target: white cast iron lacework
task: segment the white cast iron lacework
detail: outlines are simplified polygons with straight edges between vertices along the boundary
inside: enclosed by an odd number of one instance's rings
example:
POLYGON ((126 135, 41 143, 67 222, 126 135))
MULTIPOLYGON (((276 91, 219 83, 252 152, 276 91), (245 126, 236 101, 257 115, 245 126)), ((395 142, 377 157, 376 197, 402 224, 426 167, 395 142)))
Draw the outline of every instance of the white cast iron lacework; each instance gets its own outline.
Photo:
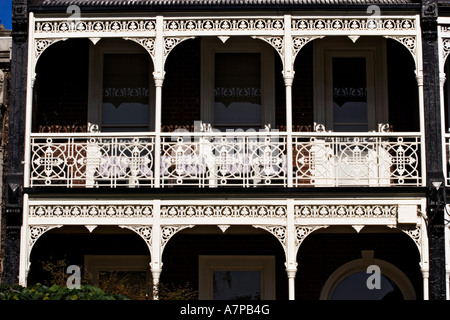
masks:
POLYGON ((398 205, 327 205, 297 205, 295 208, 295 217, 314 217, 319 218, 323 217, 325 218, 346 217, 344 218, 360 217, 371 218, 375 217, 386 218, 396 218, 398 210, 398 205))
POLYGON ((29 251, 27 252, 31 252, 31 250, 34 245, 39 238, 41 236, 46 232, 52 229, 62 227, 62 225, 45 225, 41 226, 29 226, 29 243, 28 241, 29 247, 29 251))
POLYGON ((31 163, 33 175, 34 185, 63 185, 69 187, 80 185, 88 186, 101 185, 115 186, 119 183, 130 185, 142 184, 147 185, 153 185, 153 159, 154 137, 116 137, 103 135, 98 137, 66 137, 62 136, 53 138, 39 139, 32 139, 32 156, 31 163))
POLYGON ((286 187, 289 181, 287 156, 289 147, 293 152, 293 186, 318 186, 361 185, 372 186, 421 185, 420 154, 420 136, 415 134, 371 133, 355 135, 326 132, 292 134, 293 145, 287 144, 287 134, 283 132, 262 134, 241 133, 243 134, 208 133, 192 136, 188 133, 162 134, 158 168, 154 167, 155 136, 144 134, 122 134, 118 137, 107 134, 31 134, 31 186, 92 187, 143 186, 154 186, 157 179, 161 187, 184 186, 212 187, 229 186, 249 187, 254 186, 273 186, 286 187))
POLYGON ((226 32, 259 31, 264 30, 266 31, 283 30, 284 26, 284 22, 283 19, 276 18, 272 19, 270 18, 256 19, 243 18, 239 19, 223 18, 216 18, 196 19, 188 18, 184 19, 176 18, 167 18, 164 22, 164 31, 169 32, 183 33, 184 32, 207 32, 228 31, 226 32))
POLYGON ((133 231, 140 235, 143 240, 145 241, 151 252, 152 240, 152 227, 150 226, 132 226, 122 225, 119 227, 124 228, 125 228, 133 231))
POLYGON ((318 134, 309 137, 305 135, 293 134, 294 171, 294 185, 298 186, 307 185, 325 186, 348 185, 375 185, 379 186, 388 185, 420 185, 421 180, 420 171, 420 138, 416 136, 401 137, 393 135, 351 136, 334 136, 333 132, 328 134, 318 134))
POLYGON ((175 217, 179 218, 184 217, 258 217, 286 217, 286 208, 283 206, 266 206, 260 205, 242 206, 222 205, 220 206, 161 206, 161 217, 175 217))
POLYGON ((147 32, 155 30, 155 19, 119 19, 115 20, 107 19, 87 19, 77 18, 76 20, 70 21, 51 21, 51 19, 36 22, 34 33, 36 34, 63 33, 104 33, 111 32, 109 33, 138 32, 147 32))
POLYGON ((192 228, 195 226, 193 225, 185 225, 181 226, 161 226, 161 250, 162 250, 170 239, 172 237, 178 232, 184 229, 188 228, 192 228))
POLYGON ((328 19, 322 18, 315 19, 293 18, 292 23, 292 30, 305 32, 330 31, 348 31, 352 32, 361 31, 408 31, 415 30, 416 26, 416 21, 412 18, 389 18, 377 17, 377 19, 357 18, 344 19, 342 18, 332 18, 328 19))
POLYGON ((71 217, 75 218, 106 217, 128 217, 132 218, 137 217, 152 217, 152 206, 128 205, 74 205, 44 205, 40 206, 29 206, 29 216, 42 218, 51 217, 71 217))

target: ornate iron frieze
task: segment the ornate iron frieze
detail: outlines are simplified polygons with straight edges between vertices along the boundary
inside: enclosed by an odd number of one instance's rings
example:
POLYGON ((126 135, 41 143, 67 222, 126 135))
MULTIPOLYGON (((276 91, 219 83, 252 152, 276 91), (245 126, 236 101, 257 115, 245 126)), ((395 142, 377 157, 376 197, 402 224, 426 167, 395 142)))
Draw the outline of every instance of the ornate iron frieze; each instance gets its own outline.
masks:
POLYGON ((153 211, 152 206, 130 205, 55 205, 39 205, 37 206, 30 206, 29 211, 30 217, 43 218, 55 218, 62 217, 73 218, 80 217, 84 218, 95 217, 128 217, 132 218, 139 217, 152 217, 153 211))
POLYGON ((257 217, 264 218, 262 217, 285 218, 286 216, 286 206, 254 205, 243 205, 239 206, 221 205, 203 205, 199 206, 161 206, 161 217, 168 218, 177 217, 175 218, 194 217, 198 218, 203 217, 238 217, 242 218, 251 217, 257 217))
POLYGON ((37 21, 35 25, 35 34, 60 33, 103 33, 108 32, 112 33, 129 32, 142 32, 155 31, 156 23, 154 20, 135 19, 103 20, 99 19, 95 20, 80 19, 75 20, 51 21, 37 21))
POLYGON ((297 205, 295 208, 295 216, 301 218, 332 218, 339 217, 352 218, 356 217, 371 218, 377 217, 378 218, 393 218, 397 217, 398 205, 297 205))
POLYGON ((267 31, 282 30, 284 27, 284 23, 283 19, 277 18, 247 19, 249 18, 235 19, 230 18, 214 19, 207 19, 168 19, 164 21, 164 31, 167 32, 204 32, 225 31, 229 32, 238 31, 260 31, 264 30, 267 31))
POLYGON ((366 18, 334 18, 330 19, 320 18, 292 18, 292 31, 344 31, 348 32, 375 31, 411 31, 416 29, 416 22, 414 18, 403 18, 399 19, 395 18, 387 18, 377 17, 377 19, 370 19, 366 18))

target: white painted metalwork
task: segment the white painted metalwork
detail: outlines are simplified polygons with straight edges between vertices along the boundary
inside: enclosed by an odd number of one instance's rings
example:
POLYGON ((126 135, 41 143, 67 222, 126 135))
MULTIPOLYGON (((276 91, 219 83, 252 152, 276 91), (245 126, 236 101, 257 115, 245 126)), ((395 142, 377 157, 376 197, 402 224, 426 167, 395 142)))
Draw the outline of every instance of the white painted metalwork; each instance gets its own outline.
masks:
POLYGON ((358 185, 370 186, 421 185, 422 181, 420 161, 421 147, 420 135, 411 133, 398 134, 386 133, 336 133, 326 132, 304 133, 292 133, 293 145, 287 144, 287 134, 283 132, 239 133, 179 133, 161 134, 161 144, 156 148, 155 134, 108 134, 104 133, 90 134, 31 134, 30 186, 83 187, 156 186, 156 180, 161 187, 186 186, 208 187, 231 186, 249 187, 258 186, 271 186, 286 187, 289 183, 296 187, 305 186, 325 186, 358 185), (287 154, 290 148, 293 155, 293 181, 288 181, 287 154), (155 158, 159 158, 159 176, 155 173, 155 158), (155 157, 157 148, 160 154, 155 157))

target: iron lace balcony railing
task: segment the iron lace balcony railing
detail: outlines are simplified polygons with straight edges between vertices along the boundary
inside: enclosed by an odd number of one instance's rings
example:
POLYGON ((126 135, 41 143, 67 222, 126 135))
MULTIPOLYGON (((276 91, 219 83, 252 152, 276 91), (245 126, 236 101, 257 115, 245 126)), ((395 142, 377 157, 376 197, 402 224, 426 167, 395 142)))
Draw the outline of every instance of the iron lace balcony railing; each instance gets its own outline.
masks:
POLYGON ((178 186, 207 187, 261 187, 265 186, 286 187, 290 181, 294 187, 352 186, 389 186, 408 185, 419 186, 421 182, 421 135, 409 133, 349 133, 323 132, 293 133, 292 138, 285 132, 242 132, 238 133, 206 132, 161 133, 158 137, 153 133, 129 133, 31 134, 30 156, 30 187, 56 186, 67 187, 136 187, 140 186, 165 188, 178 186), (292 159, 288 159, 287 154, 292 154, 292 159), (290 164, 294 170, 287 170, 290 164), (160 150, 156 157, 155 150, 160 150), (159 148, 154 147, 159 142, 159 148), (292 153, 287 152, 292 147, 292 153))

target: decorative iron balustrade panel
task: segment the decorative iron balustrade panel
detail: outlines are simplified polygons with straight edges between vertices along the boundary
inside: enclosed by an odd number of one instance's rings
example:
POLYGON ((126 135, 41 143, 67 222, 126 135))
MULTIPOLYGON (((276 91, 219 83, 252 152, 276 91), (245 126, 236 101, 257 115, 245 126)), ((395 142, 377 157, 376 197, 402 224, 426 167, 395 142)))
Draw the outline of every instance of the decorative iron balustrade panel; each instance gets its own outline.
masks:
POLYGON ((284 187, 288 186, 288 148, 292 147, 293 179, 293 187, 312 186, 374 186, 421 185, 420 137, 410 134, 403 137, 391 135, 338 136, 318 134, 314 136, 302 133, 294 133, 291 147, 287 142, 287 134, 281 132, 276 134, 234 135, 215 133, 191 136, 187 133, 177 136, 170 134, 161 136, 158 160, 158 172, 155 172, 155 137, 137 134, 133 137, 125 135, 120 136, 75 134, 67 135, 54 134, 47 137, 39 133, 31 138, 30 183, 31 187, 52 186, 77 187, 128 187, 147 186, 154 187, 157 178, 161 187, 187 186, 204 187, 224 187, 228 186, 249 187, 271 186, 284 187))
POLYGON ((202 187, 239 186, 243 187, 258 186, 287 186, 286 163, 286 138, 278 136, 229 136, 212 135, 192 138, 186 136, 180 137, 162 137, 161 172, 161 186, 198 186, 202 187))
POLYGON ((70 137, 31 138, 31 168, 30 172, 31 186, 50 186, 54 185, 72 187, 96 187, 101 186, 114 187, 118 185, 136 186, 140 185, 149 186, 154 186, 153 166, 154 162, 154 137, 115 137, 104 136, 100 137, 82 137, 78 138, 70 137))
POLYGON ((420 185, 421 181, 420 158, 420 137, 414 137, 334 137, 329 136, 317 137, 294 136, 293 140, 294 186, 339 186, 352 185, 371 186, 420 185))

